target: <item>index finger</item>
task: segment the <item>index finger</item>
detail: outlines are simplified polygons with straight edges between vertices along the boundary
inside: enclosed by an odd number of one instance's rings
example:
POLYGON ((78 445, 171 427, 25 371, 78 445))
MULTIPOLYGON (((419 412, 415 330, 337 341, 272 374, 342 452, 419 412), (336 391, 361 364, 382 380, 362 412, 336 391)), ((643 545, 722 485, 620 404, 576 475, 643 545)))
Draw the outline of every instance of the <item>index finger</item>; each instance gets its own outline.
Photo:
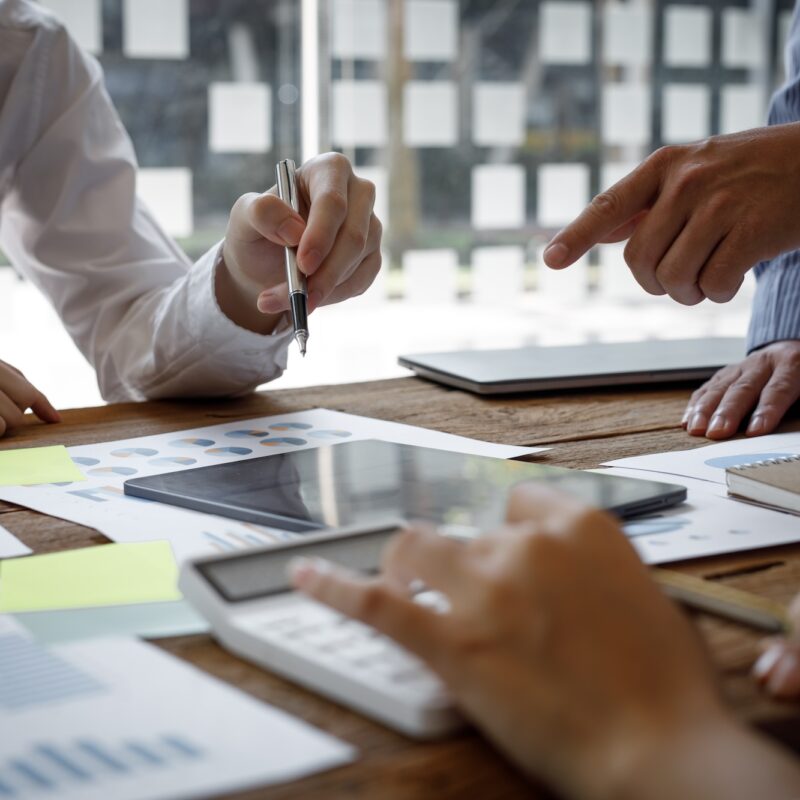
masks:
POLYGON ((638 215, 649 208, 659 188, 664 167, 663 158, 658 151, 612 187, 597 195, 575 220, 563 229, 553 238, 543 254, 545 265, 555 269, 564 268, 575 262, 593 246, 604 241, 638 215))
POLYGON ((313 598, 351 618, 365 623, 390 637, 412 652, 432 663, 436 660, 442 638, 442 623, 437 613, 414 602, 411 598, 391 589, 385 580, 378 578, 367 578, 352 574, 343 568, 320 559, 296 558, 289 565, 290 578, 294 586, 313 598))
POLYGON ((346 158, 338 154, 333 154, 319 163, 307 167, 308 173, 303 175, 308 193, 309 207, 306 229, 300 241, 297 252, 298 265, 306 275, 312 275, 319 267, 332 249, 340 228, 347 217, 348 207, 349 182, 352 176, 352 170, 346 158))

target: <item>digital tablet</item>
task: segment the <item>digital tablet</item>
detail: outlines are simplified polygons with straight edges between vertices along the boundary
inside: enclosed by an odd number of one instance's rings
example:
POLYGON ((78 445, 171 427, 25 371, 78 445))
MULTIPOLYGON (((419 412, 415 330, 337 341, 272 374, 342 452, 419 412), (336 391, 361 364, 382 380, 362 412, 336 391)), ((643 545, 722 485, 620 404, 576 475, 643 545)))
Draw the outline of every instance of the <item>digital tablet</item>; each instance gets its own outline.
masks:
POLYGON ((372 440, 336 444, 127 480, 124 485, 125 494, 295 532, 376 524, 391 520, 419 520, 483 531, 503 522, 509 489, 522 481, 546 482, 624 518, 654 511, 685 501, 685 487, 653 481, 623 478, 518 461, 476 456, 372 440))
POLYGON ((625 385, 650 384, 680 381, 698 381, 707 379, 721 367, 741 360, 746 353, 744 340, 739 338, 709 338, 686 340, 660 340, 620 343, 596 343, 574 346, 532 347, 498 350, 476 350, 405 355, 399 358, 399 364, 412 370, 420 377, 483 395, 625 385))

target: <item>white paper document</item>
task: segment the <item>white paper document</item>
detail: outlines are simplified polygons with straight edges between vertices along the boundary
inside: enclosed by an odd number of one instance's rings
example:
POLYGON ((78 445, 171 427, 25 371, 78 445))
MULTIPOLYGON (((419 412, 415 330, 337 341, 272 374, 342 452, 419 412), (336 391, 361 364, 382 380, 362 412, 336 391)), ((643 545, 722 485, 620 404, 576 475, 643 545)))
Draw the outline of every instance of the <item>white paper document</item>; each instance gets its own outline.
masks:
POLYGON ((725 468, 775 458, 800 454, 800 432, 764 436, 723 442, 689 450, 658 453, 642 456, 632 457, 606 462, 604 466, 621 467, 687 477, 725 485, 725 468))
POLYGON ((32 550, 6 529, 0 525, 0 559, 32 554, 32 550))
POLYGON ((612 468, 596 471, 622 477, 664 481, 685 486, 688 491, 688 499, 686 503, 623 523, 623 529, 645 563, 655 564, 800 542, 800 519, 795 516, 763 508, 727 497, 725 486, 713 482, 665 474, 660 475, 633 469, 612 468))
POLYGON ((47 647, 20 631, 6 626, 0 629, 0 727, 7 735, 0 736, 0 796, 24 800, 51 796, 64 800, 149 800, 200 797, 289 780, 352 761, 356 753, 351 746, 255 699, 146 643, 125 639, 100 639, 47 647))
POLYGON ((114 541, 144 541, 165 539, 170 542, 178 562, 194 556, 238 550, 293 538, 288 532, 124 495, 123 483, 130 477, 151 475, 257 457, 338 442, 371 439, 500 458, 512 458, 546 449, 497 445, 412 426, 321 409, 225 423, 183 431, 67 448, 71 456, 87 477, 86 482, 0 488, 1 499, 99 530, 114 541))

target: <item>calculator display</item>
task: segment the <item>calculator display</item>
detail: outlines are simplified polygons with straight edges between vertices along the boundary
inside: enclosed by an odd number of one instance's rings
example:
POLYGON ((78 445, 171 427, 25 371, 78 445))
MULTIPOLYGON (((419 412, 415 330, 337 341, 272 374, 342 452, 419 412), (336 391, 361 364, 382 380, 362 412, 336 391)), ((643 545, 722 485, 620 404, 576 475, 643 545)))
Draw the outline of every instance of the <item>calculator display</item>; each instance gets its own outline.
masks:
POLYGON ((372 572, 378 569, 384 545, 399 530, 395 524, 385 528, 319 541, 300 541, 292 545, 215 561, 206 561, 198 564, 198 569, 221 596, 229 602, 241 602, 292 590, 287 575, 288 564, 293 558, 302 556, 323 558, 360 572, 372 572))

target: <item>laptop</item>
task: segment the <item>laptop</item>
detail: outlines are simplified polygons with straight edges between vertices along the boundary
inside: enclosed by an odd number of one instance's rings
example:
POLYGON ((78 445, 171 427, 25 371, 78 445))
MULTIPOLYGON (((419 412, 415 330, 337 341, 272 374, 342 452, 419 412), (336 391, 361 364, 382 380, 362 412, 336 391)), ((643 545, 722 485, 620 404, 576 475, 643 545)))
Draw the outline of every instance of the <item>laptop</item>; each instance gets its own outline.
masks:
POLYGON ((660 383, 705 380, 722 367, 740 360, 746 355, 744 338, 714 338, 677 340, 655 340, 619 343, 593 343, 575 346, 531 347, 497 350, 475 350, 407 355, 398 358, 400 365, 410 369, 423 378, 483 395, 660 383))

